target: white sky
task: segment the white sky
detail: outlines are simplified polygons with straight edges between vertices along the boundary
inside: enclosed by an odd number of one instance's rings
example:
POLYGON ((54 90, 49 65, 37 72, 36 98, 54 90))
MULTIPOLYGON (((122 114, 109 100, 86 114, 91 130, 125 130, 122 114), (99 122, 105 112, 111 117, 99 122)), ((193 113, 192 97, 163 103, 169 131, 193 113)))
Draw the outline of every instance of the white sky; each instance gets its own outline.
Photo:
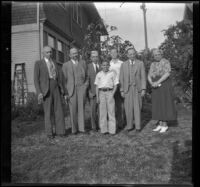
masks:
MULTIPOLYGON (((110 36, 114 35, 118 35, 124 40, 128 40, 133 43, 137 50, 139 51, 145 48, 144 27, 144 23, 143 12, 140 8, 142 3, 125 3, 120 7, 122 3, 97 2, 95 5, 100 15, 106 24, 115 26, 119 29, 116 31, 111 31, 110 36)), ((148 47, 151 48, 158 47, 164 40, 164 36, 162 30, 167 29, 171 25, 175 25, 176 21, 180 21, 183 19, 184 9, 185 3, 145 3, 147 8, 146 17, 147 25, 148 47)))

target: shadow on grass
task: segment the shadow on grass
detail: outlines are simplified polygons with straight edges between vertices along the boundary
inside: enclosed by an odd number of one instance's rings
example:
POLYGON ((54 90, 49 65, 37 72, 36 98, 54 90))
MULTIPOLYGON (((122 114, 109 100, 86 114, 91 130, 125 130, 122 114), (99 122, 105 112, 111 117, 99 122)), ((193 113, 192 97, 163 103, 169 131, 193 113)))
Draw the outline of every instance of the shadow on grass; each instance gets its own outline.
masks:
POLYGON ((168 124, 169 127, 176 127, 180 124, 178 124, 178 120, 173 120, 175 121, 169 121, 168 124))
POLYGON ((150 122, 152 118, 151 106, 152 105, 148 103, 144 103, 143 106, 141 116, 142 120, 141 129, 143 129, 148 123, 149 125, 149 121, 150 122))
POLYGON ((173 147, 173 155, 172 164, 171 177, 169 183, 178 184, 191 184, 192 182, 192 140, 185 140, 184 144, 184 148, 182 151, 179 147, 179 141, 174 142, 173 147))

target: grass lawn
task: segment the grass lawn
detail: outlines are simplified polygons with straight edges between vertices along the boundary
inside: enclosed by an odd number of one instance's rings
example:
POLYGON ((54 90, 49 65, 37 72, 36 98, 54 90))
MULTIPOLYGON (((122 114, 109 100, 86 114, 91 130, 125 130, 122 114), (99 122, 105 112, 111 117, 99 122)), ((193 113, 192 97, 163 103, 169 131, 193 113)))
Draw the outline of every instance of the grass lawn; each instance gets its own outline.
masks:
MULTIPOLYGON (((191 130, 192 126, 192 111, 186 109, 181 106, 177 106, 178 110, 178 122, 170 124, 169 130, 165 134, 161 134, 151 131, 155 126, 151 120, 150 104, 145 104, 142 114, 143 128, 137 135, 135 131, 128 132, 120 131, 116 136, 102 135, 99 133, 91 133, 87 135, 82 134, 74 135, 69 134, 66 138, 57 138, 55 143, 48 142, 45 137, 44 130, 44 123, 42 118, 36 121, 22 122, 16 120, 12 121, 12 183, 66 183, 71 184, 75 183, 88 184, 169 184, 191 184, 192 178, 192 134, 191 130)), ((89 110, 87 105, 86 110, 86 122, 88 129, 90 125, 88 115, 89 110)), ((69 125, 67 118, 66 125, 69 125)))

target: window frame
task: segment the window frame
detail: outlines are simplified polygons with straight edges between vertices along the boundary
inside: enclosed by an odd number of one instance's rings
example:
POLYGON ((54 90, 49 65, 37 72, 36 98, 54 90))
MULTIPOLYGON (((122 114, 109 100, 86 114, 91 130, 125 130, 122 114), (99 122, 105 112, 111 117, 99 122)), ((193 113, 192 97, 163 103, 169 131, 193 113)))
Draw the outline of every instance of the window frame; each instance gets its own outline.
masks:
POLYGON ((73 8, 72 9, 73 11, 72 12, 73 16, 73 20, 81 27, 82 27, 82 15, 81 4, 78 2, 74 3, 73 4, 73 8))

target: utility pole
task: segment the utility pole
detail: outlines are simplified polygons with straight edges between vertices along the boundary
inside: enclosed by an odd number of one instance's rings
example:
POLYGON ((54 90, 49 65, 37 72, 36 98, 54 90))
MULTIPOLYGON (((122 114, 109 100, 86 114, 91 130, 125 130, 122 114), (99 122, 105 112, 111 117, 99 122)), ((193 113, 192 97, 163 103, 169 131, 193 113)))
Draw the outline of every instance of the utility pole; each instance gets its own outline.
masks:
POLYGON ((147 31, 146 18, 146 13, 147 9, 146 8, 145 3, 141 3, 143 4, 139 7, 143 10, 144 21, 144 25, 145 39, 145 46, 146 52, 148 49, 148 44, 147 35, 147 31))

